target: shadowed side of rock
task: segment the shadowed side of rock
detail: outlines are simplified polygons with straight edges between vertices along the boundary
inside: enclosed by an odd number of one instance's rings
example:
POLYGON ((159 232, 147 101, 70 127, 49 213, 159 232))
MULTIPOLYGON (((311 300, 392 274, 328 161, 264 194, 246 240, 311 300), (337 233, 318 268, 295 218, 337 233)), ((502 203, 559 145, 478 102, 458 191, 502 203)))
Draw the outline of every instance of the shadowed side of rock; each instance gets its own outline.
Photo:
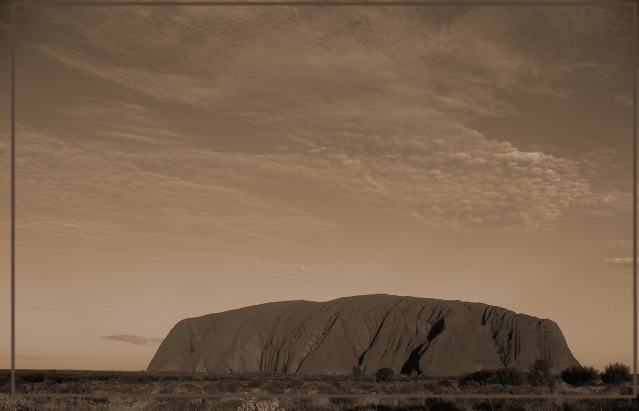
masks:
POLYGON ((399 373, 418 373, 437 376, 457 375, 483 368, 496 368, 506 365, 526 370, 536 358, 549 359, 557 370, 578 363, 572 355, 559 328, 554 322, 520 314, 498 307, 477 303, 384 295, 366 295, 342 298, 327 302, 291 301, 265 304, 179 321, 168 334, 148 367, 148 371, 177 371, 225 373, 261 372, 311 374, 349 374, 354 366, 359 365, 364 372, 373 373, 379 368, 388 367, 399 373))

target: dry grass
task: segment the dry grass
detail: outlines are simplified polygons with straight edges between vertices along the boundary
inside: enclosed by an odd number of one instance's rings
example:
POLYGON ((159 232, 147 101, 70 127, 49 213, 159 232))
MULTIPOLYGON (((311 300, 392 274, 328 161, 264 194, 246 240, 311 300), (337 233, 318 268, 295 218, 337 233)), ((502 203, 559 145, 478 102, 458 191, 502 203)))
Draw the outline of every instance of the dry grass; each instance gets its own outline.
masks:
MULTIPOLYGON (((43 374, 27 376, 17 386, 18 392, 81 393, 229 393, 326 393, 330 394, 351 393, 383 393, 488 394, 492 393, 531 394, 563 393, 570 394, 631 394, 630 383, 573 387, 561 382, 552 389, 543 386, 482 384, 458 385, 458 379, 444 379, 397 376, 390 382, 378 384, 373 376, 363 375, 358 377, 334 376, 297 376, 265 374, 221 375, 174 373, 168 375, 139 372, 114 372, 58 371, 43 374)), ((415 410, 450 411, 614 411, 639 410, 636 401, 624 400, 559 401, 555 400, 453 400, 449 401, 405 399, 330 399, 326 398, 265 400, 218 399, 90 399, 10 398, 7 394, 9 386, 0 370, 0 385, 6 394, 0 394, 0 411, 253 411, 411 411, 415 410)))

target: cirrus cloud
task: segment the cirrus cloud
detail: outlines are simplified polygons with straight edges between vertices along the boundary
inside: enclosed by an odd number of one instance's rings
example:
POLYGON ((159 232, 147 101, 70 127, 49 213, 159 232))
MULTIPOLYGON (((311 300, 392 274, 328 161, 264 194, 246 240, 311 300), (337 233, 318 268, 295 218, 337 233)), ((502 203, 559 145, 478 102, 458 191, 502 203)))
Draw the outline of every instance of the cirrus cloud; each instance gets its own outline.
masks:
POLYGON ((102 338, 107 340, 118 341, 129 343, 137 345, 148 346, 159 346, 163 340, 163 338, 147 337, 129 334, 121 335, 103 336, 102 338))
POLYGON ((603 262, 609 264, 611 264, 619 266, 632 266, 633 264, 633 258, 631 257, 625 257, 623 258, 612 258, 604 259, 603 262))

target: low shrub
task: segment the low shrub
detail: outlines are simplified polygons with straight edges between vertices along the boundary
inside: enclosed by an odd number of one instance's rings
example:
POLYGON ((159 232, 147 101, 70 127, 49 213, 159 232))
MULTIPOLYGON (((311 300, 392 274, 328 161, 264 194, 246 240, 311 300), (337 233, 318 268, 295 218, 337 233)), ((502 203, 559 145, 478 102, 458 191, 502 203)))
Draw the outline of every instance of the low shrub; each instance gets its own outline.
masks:
POLYGON ((460 385, 472 385, 473 383, 481 385, 491 384, 512 385, 517 385, 515 386, 523 385, 526 381, 526 375, 520 370, 513 367, 508 367, 506 368, 482 370, 462 376, 459 380, 460 385))
POLYGON ((572 366, 565 369, 561 372, 561 379, 565 382, 575 387, 580 386, 591 384, 599 380, 599 371, 592 367, 572 366))
POLYGON ((133 375, 128 375, 123 377, 121 381, 121 382, 125 383, 134 384, 139 384, 150 383, 152 380, 148 377, 150 376, 131 374, 133 375))
POLYGON ((53 371, 46 374, 43 380, 44 385, 49 385, 58 384, 63 382, 61 377, 57 372, 53 371))
POLYGON ((462 411, 455 403, 451 401, 447 401, 439 399, 426 399, 425 403, 430 411, 462 411))
POLYGON ((299 377, 295 377, 288 381, 287 386, 292 389, 299 389, 304 385, 304 381, 300 378, 299 377))
POLYGON ((501 368, 494 371, 495 377, 496 382, 503 385, 518 386, 525 384, 526 378, 524 372, 517 368, 511 367, 507 367, 505 368, 501 368))
POLYGON ((357 366, 353 366, 351 375, 356 378, 360 377, 362 375, 362 371, 359 365, 355 365, 357 366))
POLYGON ((248 382, 247 386, 250 388, 260 388, 263 384, 263 383, 262 379, 258 377, 251 378, 248 382))
POLYGON ((109 378, 109 374, 105 373, 95 373, 97 374, 93 375, 92 379, 98 381, 108 381, 110 377, 109 378))
POLYGON ((467 374, 461 377, 459 381, 459 385, 472 385, 473 383, 482 385, 487 384, 491 384, 496 383, 496 376, 494 370, 480 370, 473 373, 467 374))
POLYGON ((323 380, 322 376, 318 374, 313 374, 315 375, 307 375, 306 377, 306 381, 312 381, 319 382, 323 381, 323 380))
POLYGON ((278 394, 282 394, 286 390, 287 386, 283 381, 276 380, 272 380, 267 384, 265 388, 267 389, 269 393, 278 394))
POLYGON ((285 411, 277 402, 268 402, 263 400, 257 401, 253 399, 246 400, 242 399, 242 403, 237 409, 237 411, 285 411))
POLYGON ((375 378, 378 383, 383 382, 389 382, 393 380, 394 372, 391 368, 380 368, 375 374, 375 378))
POLYGON ((337 388, 333 385, 325 382, 322 382, 318 383, 317 388, 320 394, 336 394, 339 392, 337 388))
POLYGON ((45 372, 37 371, 33 372, 22 372, 16 373, 16 375, 23 379, 25 382, 30 383, 39 383, 44 382, 44 377, 45 379, 46 374, 45 372))
POLYGON ((220 393, 235 393, 240 387, 240 383, 234 380, 223 380, 217 382, 217 392, 220 393))
POLYGON ((632 381, 632 376, 630 371, 630 367, 620 363, 616 362, 608 365, 604 368, 604 372, 601 374, 601 378, 604 383, 609 384, 618 384, 622 382, 632 381))
POLYGON ((160 381, 176 381, 180 380, 179 376, 174 374, 166 374, 161 376, 160 381))
POLYGON ((556 379, 552 372, 552 365, 549 360, 543 359, 537 359, 529 366, 528 380, 531 385, 536 386, 548 386, 553 389, 556 385, 556 379))

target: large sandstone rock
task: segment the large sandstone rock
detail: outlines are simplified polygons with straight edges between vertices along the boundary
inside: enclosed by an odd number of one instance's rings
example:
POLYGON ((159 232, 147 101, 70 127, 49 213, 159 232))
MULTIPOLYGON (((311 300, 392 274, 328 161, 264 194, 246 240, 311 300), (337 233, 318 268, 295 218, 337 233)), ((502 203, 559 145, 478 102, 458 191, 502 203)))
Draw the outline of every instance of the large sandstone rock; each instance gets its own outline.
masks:
POLYGON ((525 370, 537 358, 549 359, 557 371, 578 364, 567 345, 563 335, 556 323, 547 319, 540 319, 485 304, 387 295, 367 295, 342 298, 327 302, 291 301, 270 303, 182 320, 170 331, 148 366, 148 371, 177 371, 225 373, 262 372, 309 374, 349 374, 356 364, 365 372, 373 373, 381 367, 390 367, 397 373, 415 372, 437 376, 450 376, 478 370, 511 366, 525 370))

